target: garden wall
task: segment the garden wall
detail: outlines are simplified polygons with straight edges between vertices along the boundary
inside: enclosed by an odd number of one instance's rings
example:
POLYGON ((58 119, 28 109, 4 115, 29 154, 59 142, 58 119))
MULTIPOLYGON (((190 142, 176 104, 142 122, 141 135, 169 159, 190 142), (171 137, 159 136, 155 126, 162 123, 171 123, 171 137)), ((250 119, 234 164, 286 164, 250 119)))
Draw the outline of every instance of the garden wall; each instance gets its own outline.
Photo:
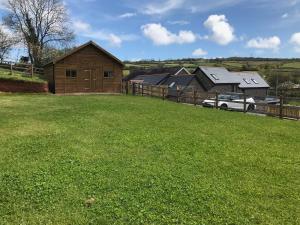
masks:
POLYGON ((0 79, 0 92, 22 93, 47 93, 48 91, 48 85, 49 84, 45 83, 32 82, 26 81, 8 80, 4 79, 0 79))

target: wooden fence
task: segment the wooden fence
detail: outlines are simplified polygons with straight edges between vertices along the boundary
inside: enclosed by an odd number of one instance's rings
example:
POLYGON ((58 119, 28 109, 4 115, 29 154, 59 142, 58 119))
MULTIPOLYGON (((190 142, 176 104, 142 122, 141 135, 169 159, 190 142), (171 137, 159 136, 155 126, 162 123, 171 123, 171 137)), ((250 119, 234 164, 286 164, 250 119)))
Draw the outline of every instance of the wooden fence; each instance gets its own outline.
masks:
MULTIPOLYGON (((204 100, 213 100, 214 103, 212 107, 217 109, 222 108, 219 103, 221 101, 227 103, 235 103, 237 102, 226 100, 220 100, 219 97, 222 93, 210 92, 206 92, 200 91, 196 89, 187 89, 187 88, 178 86, 171 88, 167 86, 156 86, 144 84, 134 83, 123 83, 123 93, 142 96, 147 96, 159 98, 163 100, 167 100, 174 101, 178 103, 183 103, 192 104, 196 106, 206 106, 203 104, 204 100)), ((287 99, 280 95, 280 102, 273 104, 269 104, 259 97, 255 98, 255 96, 246 96, 244 93, 241 97, 240 103, 242 107, 238 110, 245 113, 252 112, 250 113, 264 114, 270 116, 278 117, 282 119, 287 118, 299 120, 300 118, 300 106, 292 106, 285 103, 291 101, 300 101, 299 99, 287 99), (248 97, 254 97, 255 103, 246 102, 248 97), (253 106, 250 108, 249 106, 253 106)))
POLYGON ((33 66, 32 64, 18 63, 7 61, 3 61, 1 62, 0 63, 0 68, 8 69, 9 70, 11 75, 12 75, 16 72, 19 72, 24 73, 25 76, 33 77, 35 75, 43 75, 44 71, 42 68, 38 68, 33 66))

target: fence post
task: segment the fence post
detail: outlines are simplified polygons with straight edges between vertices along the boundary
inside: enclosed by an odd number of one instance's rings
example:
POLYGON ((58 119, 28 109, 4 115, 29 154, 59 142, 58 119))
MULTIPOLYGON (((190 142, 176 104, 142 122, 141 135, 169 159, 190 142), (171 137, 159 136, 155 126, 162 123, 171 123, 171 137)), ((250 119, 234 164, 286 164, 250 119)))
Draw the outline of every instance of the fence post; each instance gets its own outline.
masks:
POLYGON ((166 88, 162 87, 162 93, 163 97, 162 95, 164 101, 165 99, 165 89, 166 88))
POLYGON ((243 108, 244 113, 247 113, 247 100, 245 92, 244 91, 244 96, 243 94, 244 100, 244 110, 243 108))
POLYGON ((219 94, 220 93, 216 92, 216 96, 215 107, 217 110, 219 107, 219 94))
POLYGON ((193 98, 194 106, 197 106, 197 101, 196 96, 197 98, 197 92, 194 88, 193 94, 193 98))
POLYGON ((179 88, 180 87, 176 86, 176 93, 177 103, 181 102, 180 101, 179 96, 179 88))
POLYGON ((152 84, 150 87, 150 97, 152 97, 152 84))
POLYGON ((11 61, 10 64, 10 74, 13 75, 13 66, 11 61))
POLYGON ((33 79, 34 71, 34 67, 32 63, 31 65, 31 76, 33 79))
POLYGON ((283 97, 284 96, 280 95, 280 110, 279 115, 280 119, 283 119, 283 97))
POLYGON ((144 95, 144 84, 142 82, 142 93, 141 93, 143 97, 144 95))
POLYGON ((136 87, 135 83, 132 83, 132 95, 134 95, 135 97, 136 93, 136 87))
POLYGON ((129 89, 129 84, 128 80, 125 84, 125 94, 128 95, 129 89))

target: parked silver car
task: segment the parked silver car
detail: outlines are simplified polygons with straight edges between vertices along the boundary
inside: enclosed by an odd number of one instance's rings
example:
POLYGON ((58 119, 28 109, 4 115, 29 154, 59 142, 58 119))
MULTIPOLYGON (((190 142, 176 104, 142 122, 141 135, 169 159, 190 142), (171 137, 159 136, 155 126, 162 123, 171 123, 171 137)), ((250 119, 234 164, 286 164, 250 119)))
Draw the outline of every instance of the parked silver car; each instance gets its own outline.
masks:
MULTIPOLYGON (((225 110, 229 109, 238 110, 243 110, 244 108, 244 99, 243 94, 229 93, 225 94, 220 94, 218 97, 218 107, 225 110)), ((256 106, 255 107, 255 102, 254 98, 250 97, 249 96, 246 100, 246 107, 247 111, 251 111, 255 110, 256 106)), ((205 107, 215 107, 216 103, 216 99, 206 99, 208 100, 204 100, 202 104, 205 107)))

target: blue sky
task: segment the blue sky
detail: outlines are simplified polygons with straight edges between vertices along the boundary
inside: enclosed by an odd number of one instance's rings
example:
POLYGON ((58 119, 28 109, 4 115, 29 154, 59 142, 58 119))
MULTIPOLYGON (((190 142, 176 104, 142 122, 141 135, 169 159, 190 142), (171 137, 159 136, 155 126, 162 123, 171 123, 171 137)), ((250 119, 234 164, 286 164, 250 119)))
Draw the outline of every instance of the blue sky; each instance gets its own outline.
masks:
MULTIPOLYGON (((203 0, 122 0, 115 1, 99 0, 64 0, 70 15, 71 23, 76 33, 76 43, 80 44, 89 40, 93 40, 123 60, 156 59, 171 59, 191 57, 201 57, 208 58, 238 56, 273 57, 300 57, 300 0, 217 0, 213 1, 203 0)), ((6 0, 0 0, 1 4, 6 0)))

